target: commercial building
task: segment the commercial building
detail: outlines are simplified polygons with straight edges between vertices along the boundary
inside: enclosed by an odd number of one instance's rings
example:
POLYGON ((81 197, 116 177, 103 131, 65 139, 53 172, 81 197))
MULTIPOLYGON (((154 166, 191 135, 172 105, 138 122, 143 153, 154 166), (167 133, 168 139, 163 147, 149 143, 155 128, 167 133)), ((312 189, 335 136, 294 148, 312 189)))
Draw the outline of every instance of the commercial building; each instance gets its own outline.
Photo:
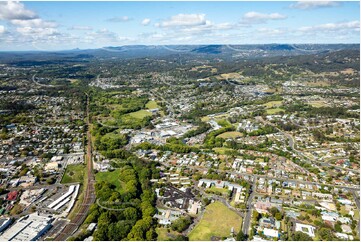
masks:
POLYGON ((12 226, 3 233, 0 237, 0 241, 9 241, 13 240, 18 241, 31 241, 36 240, 46 233, 52 226, 51 222, 55 219, 50 216, 44 215, 40 215, 37 213, 32 213, 32 214, 25 216, 21 218, 12 226))

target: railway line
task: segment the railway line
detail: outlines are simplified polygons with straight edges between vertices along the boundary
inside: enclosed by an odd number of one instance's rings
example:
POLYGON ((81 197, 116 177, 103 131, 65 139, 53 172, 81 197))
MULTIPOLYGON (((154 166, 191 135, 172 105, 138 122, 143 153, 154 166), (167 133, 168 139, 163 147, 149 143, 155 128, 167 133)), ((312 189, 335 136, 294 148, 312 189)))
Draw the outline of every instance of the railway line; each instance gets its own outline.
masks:
MULTIPOLYGON (((92 152, 92 147, 90 130, 88 128, 87 135, 87 141, 88 139, 87 148, 87 181, 84 199, 77 214, 75 216, 56 236, 54 240, 59 241, 64 241, 76 232, 82 224, 86 218, 90 207, 95 201, 96 197, 95 196, 95 190, 94 185, 95 183, 95 179, 93 171, 92 152)), ((86 110, 87 114, 87 126, 89 127, 90 123, 89 110, 89 97, 86 93, 87 97, 87 106, 86 110)))

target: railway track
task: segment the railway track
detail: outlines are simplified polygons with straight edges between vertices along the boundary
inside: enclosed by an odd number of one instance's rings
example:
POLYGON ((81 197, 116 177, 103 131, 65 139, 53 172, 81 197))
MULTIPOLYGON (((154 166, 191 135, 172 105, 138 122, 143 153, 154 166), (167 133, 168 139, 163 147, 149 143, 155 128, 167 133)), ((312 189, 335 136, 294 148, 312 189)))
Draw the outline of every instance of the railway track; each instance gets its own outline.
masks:
MULTIPOLYGON (((87 134, 87 138, 88 142, 87 147, 87 182, 84 199, 76 216, 63 228, 61 232, 57 234, 54 240, 57 241, 64 241, 76 232, 82 224, 86 218, 89 210, 90 206, 95 203, 96 198, 94 185, 95 183, 95 179, 93 171, 92 152, 92 147, 90 130, 88 129, 87 134)), ((86 108, 87 116, 87 122, 88 128, 90 124, 89 115, 89 97, 87 94, 87 110, 86 108)))

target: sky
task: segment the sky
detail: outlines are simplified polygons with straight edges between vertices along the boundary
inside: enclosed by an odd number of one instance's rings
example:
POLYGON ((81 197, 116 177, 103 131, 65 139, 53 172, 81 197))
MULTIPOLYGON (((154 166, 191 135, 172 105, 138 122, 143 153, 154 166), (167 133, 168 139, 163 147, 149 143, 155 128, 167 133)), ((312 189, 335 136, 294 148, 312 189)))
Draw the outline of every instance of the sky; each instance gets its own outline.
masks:
POLYGON ((65 50, 77 48, 82 49, 141 44, 152 45, 197 44, 256 44, 279 43, 299 44, 304 43, 360 43, 360 5, 358 1, 348 2, 322 1, 304 1, 300 2, 272 1, 207 2, 203 1, 193 2, 169 2, 165 1, 151 2, 96 2, 90 1, 74 2, 40 1, 36 2, 0 1, 0 51, 23 50, 65 50))

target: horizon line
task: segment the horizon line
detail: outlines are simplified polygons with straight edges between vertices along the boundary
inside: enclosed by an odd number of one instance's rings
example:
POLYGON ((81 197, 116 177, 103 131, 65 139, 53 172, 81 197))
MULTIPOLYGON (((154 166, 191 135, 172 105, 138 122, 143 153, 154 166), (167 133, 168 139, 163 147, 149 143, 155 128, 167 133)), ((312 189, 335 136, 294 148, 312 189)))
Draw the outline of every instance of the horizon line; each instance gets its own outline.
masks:
POLYGON ((275 43, 244 44, 129 44, 114 46, 106 46, 94 48, 81 48, 77 47, 70 49, 65 49, 43 50, 36 49, 22 50, 0 50, 0 52, 56 52, 67 51, 80 50, 78 51, 85 50, 96 50, 110 48, 116 48, 130 46, 158 46, 156 47, 165 46, 205 46, 218 45, 225 46, 229 45, 236 46, 245 46, 249 45, 253 46, 258 45, 283 45, 281 44, 288 45, 361 45, 360 43, 306 43, 286 43, 288 42, 279 43, 275 42, 275 43))

